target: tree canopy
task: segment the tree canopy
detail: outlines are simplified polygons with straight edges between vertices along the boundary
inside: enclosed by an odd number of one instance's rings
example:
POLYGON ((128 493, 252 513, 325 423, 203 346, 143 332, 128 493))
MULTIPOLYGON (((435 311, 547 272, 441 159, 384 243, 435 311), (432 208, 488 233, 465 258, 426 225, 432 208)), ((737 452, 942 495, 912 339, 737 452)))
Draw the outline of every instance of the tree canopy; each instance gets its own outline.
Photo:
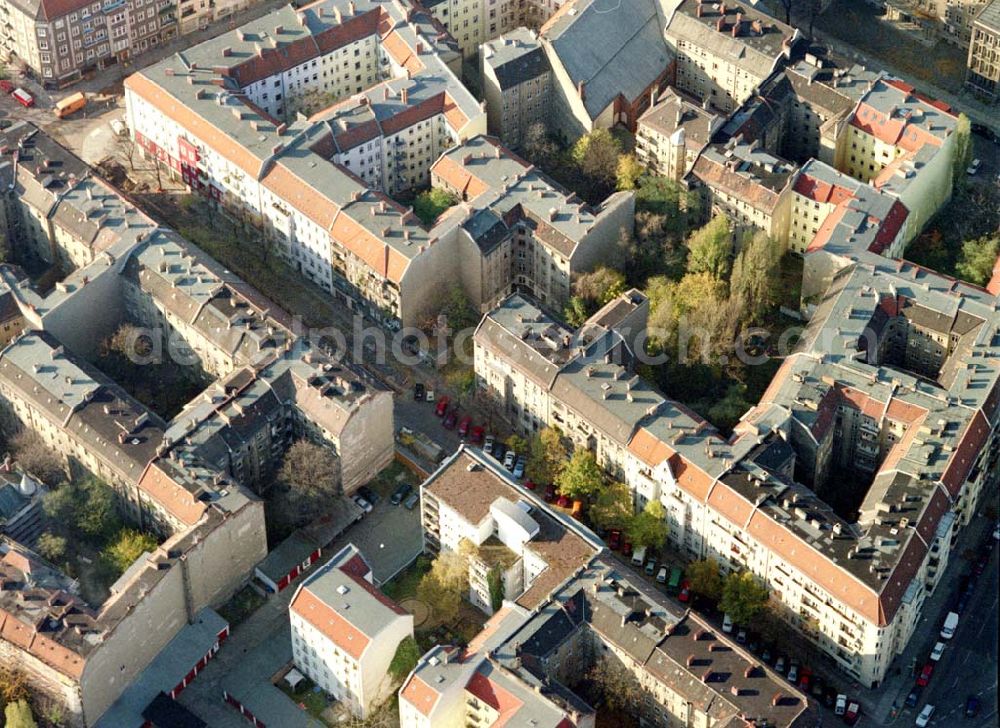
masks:
POLYGON ((4 711, 6 728, 36 728, 37 724, 35 720, 29 704, 26 700, 22 699, 6 705, 4 711))
POLYGON ((766 587, 758 582, 754 576, 749 571, 742 571, 729 573, 724 582, 720 608, 731 617, 736 624, 748 625, 765 607, 768 601, 768 593, 766 587))
POLYGON ((589 508, 589 518, 594 525, 606 529, 626 529, 634 516, 633 496, 630 488, 622 482, 614 481, 602 488, 589 508))
POLYGON ((580 137, 572 148, 572 158, 583 174, 605 185, 612 185, 616 180, 618 165, 618 160, 622 150, 619 141, 606 129, 600 128, 580 137))
POLYGON ((433 562, 430 570, 422 578, 417 589, 417 597, 431 608, 437 621, 444 623, 449 622, 457 616, 460 604, 468 585, 468 562, 464 557, 454 551, 442 551, 433 562))
POLYGON ((618 190, 635 190, 644 171, 642 166, 633 153, 619 155, 616 169, 617 187, 618 190))
POLYGON ((401 681, 406 678, 409 674, 416 666, 421 654, 420 649, 415 639, 411 636, 406 636, 399 644, 387 670, 394 680, 401 681))
POLYGON ((656 549, 660 548, 665 541, 668 533, 668 527, 665 519, 666 513, 662 504, 657 500, 650 500, 642 511, 633 517, 626 527, 627 533, 632 544, 636 547, 650 547, 656 549))
POLYGON ((686 569, 686 576, 690 583, 690 588, 693 593, 715 603, 721 599, 723 588, 723 579, 719 572, 718 564, 711 560, 704 559, 691 562, 686 569))
POLYGON ((692 233, 687 242, 689 252, 688 256, 687 269, 688 273, 696 273, 705 272, 717 279, 723 279, 729 274, 732 245, 728 219, 722 215, 716 215, 706 225, 692 233))
POLYGON ((38 478, 47 486, 54 487, 66 479, 63 461, 37 434, 29 430, 22 430, 12 438, 11 443, 15 460, 20 466, 24 470, 38 478))
POLYGON ((604 482, 603 474, 592 452, 583 448, 577 448, 564 466, 556 478, 556 483, 559 493, 575 500, 585 500, 598 493, 604 482))
POLYGON ((956 271, 961 278, 977 285, 984 285, 991 279, 994 268, 1000 255, 1000 235, 994 234, 969 240, 963 243, 959 259, 956 265, 956 271))
POLYGON ((585 301, 595 303, 599 306, 609 302, 624 292, 626 281, 623 273, 605 266, 599 266, 591 272, 580 274, 573 283, 573 292, 585 301))
POLYGON ((285 453, 279 473, 280 479, 302 495, 312 498, 331 497, 340 493, 340 463, 332 449, 305 439, 299 439, 293 443, 285 453))
POLYGON ((158 545, 155 537, 149 534, 126 528, 120 531, 115 541, 105 550, 104 555, 108 562, 118 573, 122 573, 130 566, 144 553, 154 551, 158 545))
POLYGON ((93 477, 87 477, 79 481, 65 484, 43 495, 43 509, 46 515, 58 528, 76 536, 82 537, 94 543, 104 543, 114 536, 121 527, 121 520, 117 512, 114 494, 110 487, 93 477))
POLYGON ((441 188, 433 188, 420 192, 416 197, 413 204, 413 211, 424 224, 430 227, 442 213, 457 203, 458 199, 451 193, 441 188))
POLYGON ((543 484, 553 483, 568 456, 566 449, 562 442, 561 434, 557 428, 547 427, 534 436, 530 449, 530 455, 527 462, 526 469, 527 477, 536 483, 543 484))
POLYGON ((778 244, 762 233, 757 233, 746 240, 742 249, 734 262, 730 280, 730 296, 739 301, 751 320, 759 321, 774 305, 778 299, 778 282, 780 278, 780 259, 781 253, 778 244))

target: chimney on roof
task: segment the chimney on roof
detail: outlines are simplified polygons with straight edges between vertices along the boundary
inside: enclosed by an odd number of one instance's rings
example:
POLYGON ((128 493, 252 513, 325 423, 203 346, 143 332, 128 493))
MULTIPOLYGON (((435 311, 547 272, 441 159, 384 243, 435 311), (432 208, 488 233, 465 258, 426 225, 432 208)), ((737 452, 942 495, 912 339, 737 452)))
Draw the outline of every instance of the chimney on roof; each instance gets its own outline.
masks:
POLYGON ((724 2, 720 2, 718 7, 719 9, 720 16, 725 16, 727 11, 727 10, 726 6, 724 2))
POLYGON ((401 91, 400 95, 402 104, 407 105, 408 103, 408 89, 404 87, 401 91))
POLYGON ((732 37, 739 37, 740 33, 742 21, 742 13, 737 13, 735 21, 731 31, 732 37))
POLYGON ((720 15, 716 22, 716 30, 719 32, 724 32, 725 28, 725 19, 724 15, 720 15))
POLYGON ((555 222, 558 212, 557 207, 551 207, 548 212, 548 218, 550 222, 555 222))
POLYGON ((763 35, 763 27, 762 22, 758 19, 754 19, 752 22, 752 26, 753 32, 757 35, 763 35))
POLYGON ((246 36, 245 32, 241 29, 237 29, 236 32, 237 37, 241 42, 245 42, 246 40, 246 36))
POLYGON ((701 18, 704 11, 702 2, 699 0, 696 6, 696 17, 701 18))
POLYGON ((586 100, 586 81, 580 80, 577 85, 578 94, 582 102, 586 100))
POLYGON ((415 51, 417 55, 418 55, 422 54, 424 49, 421 41, 417 41, 415 45, 415 51))
POLYGON ((333 7, 334 18, 337 24, 342 23, 342 13, 339 7, 333 7))
POLYGON ((351 16, 354 16, 356 11, 356 6, 354 0, 350 0, 348 4, 348 11, 351 16))
POLYGON ((283 26, 279 25, 275 27, 274 31, 275 35, 279 35, 283 33, 285 31, 284 30, 283 26))

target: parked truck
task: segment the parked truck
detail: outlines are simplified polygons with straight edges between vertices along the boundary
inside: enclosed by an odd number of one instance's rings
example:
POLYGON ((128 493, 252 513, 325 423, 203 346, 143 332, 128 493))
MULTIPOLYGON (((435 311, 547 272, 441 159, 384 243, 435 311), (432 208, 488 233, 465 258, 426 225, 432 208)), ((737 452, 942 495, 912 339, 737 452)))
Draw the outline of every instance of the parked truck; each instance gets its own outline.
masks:
POLYGON ((56 103, 54 110, 55 114, 58 118, 64 118, 85 107, 87 103, 85 95, 81 92, 77 92, 67 97, 56 103))

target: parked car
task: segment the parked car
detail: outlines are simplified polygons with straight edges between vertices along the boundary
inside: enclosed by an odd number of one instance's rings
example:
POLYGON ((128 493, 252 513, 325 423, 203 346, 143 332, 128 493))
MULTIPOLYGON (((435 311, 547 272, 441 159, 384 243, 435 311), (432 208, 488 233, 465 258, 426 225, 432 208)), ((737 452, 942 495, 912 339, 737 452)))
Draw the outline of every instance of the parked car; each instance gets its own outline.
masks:
POLYGON ((526 465, 526 459, 522 456, 516 459, 512 472, 513 477, 518 480, 523 478, 526 465))
POLYGON ((917 717, 914 724, 919 728, 926 728, 935 710, 935 706, 931 704, 926 704, 917 717))
POLYGON ((651 577, 655 574, 656 564, 655 559, 651 559, 646 563, 645 570, 646 575, 651 577))
POLYGON ((678 596, 678 600, 684 603, 690 602, 690 581, 686 579, 681 583, 681 588, 678 596))
POLYGON ((440 417, 444 417, 446 413, 450 401, 449 397, 445 395, 440 398, 437 402, 436 406, 435 411, 436 416, 440 417))
POLYGON ((435 393, 433 389, 427 388, 425 396, 425 402, 434 402, 436 398, 435 393))
POLYGON ((502 463, 506 453, 507 447, 501 442, 495 442, 491 454, 497 461, 502 463))
POLYGON ((812 681, 812 685, 810 689, 811 694, 818 699, 822 699, 827 691, 827 687, 821 678, 813 676, 812 681))
POLYGON ((509 471, 513 470, 514 465, 516 461, 516 452, 512 449, 506 452, 503 462, 504 467, 509 471))
MULTIPOLYGON (((621 544, 621 531, 616 529, 610 531, 608 542, 609 549, 618 550, 621 544)), ((554 488, 550 484, 549 489, 554 488)))
POLYGON ((936 662, 940 660, 942 655, 945 648, 945 643, 940 641, 936 643, 929 656, 929 659, 936 662))
POLYGON ((457 415, 456 411, 452 410, 445 415, 442 424, 444 428, 449 430, 454 429, 457 423, 457 415))
POLYGON ((919 700, 924 688, 918 685, 914 685, 910 692, 907 695, 904 701, 905 707, 915 708, 919 701, 919 700))
POLYGON ((993 537, 994 541, 1000 541, 1000 524, 998 524, 995 528, 993 532, 993 537))
POLYGON ((736 640, 738 644, 745 644, 747 640, 747 632, 745 628, 740 628, 736 634, 736 640))
POLYGON ((662 566, 656 576, 656 581, 661 584, 666 584, 667 574, 668 571, 666 566, 662 566))
POLYGON ((842 716, 845 714, 847 705, 847 696, 844 694, 838 694, 836 698, 835 707, 835 715, 842 716))
POLYGON ((797 683, 798 678, 799 674, 799 666, 796 660, 792 659, 790 662, 788 672, 786 677, 788 681, 794 684, 797 683))
POLYGON ((357 493, 373 506, 377 505, 380 499, 379 495, 367 486, 362 486, 358 489, 357 493))
MULTIPOLYGON (((545 502, 550 503, 554 502, 557 497, 556 489, 554 484, 550 484, 545 488, 544 498, 545 502)), ((613 532, 611 533, 619 533, 619 537, 621 532, 613 532)), ((616 546, 612 548, 619 548, 616 546)))
POLYGON ((35 105, 34 97, 22 88, 17 88, 12 92, 12 97, 20 104, 26 108, 29 108, 35 105))
POLYGON ((919 686, 924 687, 928 685, 934 671, 934 662, 929 662, 924 665, 919 676, 918 676, 916 684, 919 686))
POLYGON ((843 719, 848 726, 852 726, 857 723, 861 715, 861 705, 856 701, 851 701, 848 705, 843 719))
POLYGON ((126 128, 124 122, 120 119, 114 118, 109 121, 109 125, 111 129, 116 136, 123 136, 126 132, 126 128))
POLYGON ((627 557, 631 556, 633 549, 631 542, 624 539, 621 550, 622 555, 627 557))
POLYGON ((943 640, 950 640, 954 635, 959 622, 959 614, 955 612, 949 612, 942 626, 940 635, 943 640))
POLYGON ((419 502, 419 494, 416 492, 412 492, 403 502, 404 507, 408 510, 413 510, 419 502))
POLYGON ((371 503, 360 495, 355 495, 354 501, 362 510, 365 514, 370 513, 373 509, 371 503))
POLYGON ((760 639, 758 635, 753 632, 749 632, 748 635, 747 648, 750 652, 755 654, 759 652, 760 646, 760 639))
POLYGON ((483 449, 484 453, 488 454, 492 454, 494 450, 495 444, 495 439, 493 435, 487 435, 484 442, 483 449))
POLYGON ((734 624, 732 619, 728 613, 724 615, 724 618, 722 628, 724 633, 732 633, 734 624))
POLYGON ((484 437, 484 428, 478 425, 471 428, 469 439, 472 444, 478 444, 482 442, 484 437))
POLYGON ((389 497, 389 503, 393 505, 400 505, 413 491, 412 485, 405 483, 398 484, 389 497))
POLYGON ((530 490, 535 490, 537 486, 532 480, 528 479, 526 479, 524 483, 523 482, 524 487, 530 490))
POLYGON ((969 695, 966 700, 965 713, 965 717, 970 718, 976 717, 980 710, 981 703, 979 698, 974 695, 969 695))
POLYGON ((980 168, 981 164, 981 160, 977 158, 978 159, 973 159, 971 163, 967 169, 967 174, 971 176, 977 174, 980 168))
POLYGON ((421 383, 417 382, 414 386, 413 397, 415 401, 423 401, 425 396, 426 392, 425 386, 421 383))
POLYGON ((774 659, 774 650, 770 645, 765 645, 761 653, 761 660, 767 664, 771 664, 774 659))
POLYGON ((467 415, 463 417, 460 421, 458 425, 458 433, 463 439, 469 434, 472 424, 471 417, 467 415))
POLYGON ((799 689, 805 693, 809 692, 810 687, 812 680, 812 674, 810 668, 802 668, 799 676, 798 685, 799 689))
POLYGON ((413 491, 411 484, 404 483, 399 485, 390 497, 390 504, 399 506, 413 491))
POLYGON ((569 508, 572 503, 571 499, 565 495, 559 495, 556 501, 556 505, 561 508, 569 508))
POLYGON ((779 655, 776 659, 774 667, 775 671, 783 675, 787 667, 787 658, 783 655, 779 655))
POLYGON ((833 709, 836 703, 837 697, 836 689, 831 686, 827 686, 823 694, 823 705, 829 709, 833 709))

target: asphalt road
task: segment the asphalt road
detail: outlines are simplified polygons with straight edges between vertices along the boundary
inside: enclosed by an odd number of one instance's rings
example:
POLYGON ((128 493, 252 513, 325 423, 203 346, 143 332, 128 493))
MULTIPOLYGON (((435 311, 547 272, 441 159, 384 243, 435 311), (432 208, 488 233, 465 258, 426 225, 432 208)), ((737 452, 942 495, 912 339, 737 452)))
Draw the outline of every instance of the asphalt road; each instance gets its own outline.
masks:
POLYGON ((962 617, 955 636, 948 644, 931 680, 909 720, 913 720, 925 703, 933 704, 937 708, 930 725, 937 726, 961 725, 976 728, 997 726, 998 594, 998 570, 996 541, 990 541, 994 546, 989 565, 981 577, 962 617), (977 695, 981 702, 980 714, 974 719, 965 719, 964 714, 966 700, 969 695, 977 695))

